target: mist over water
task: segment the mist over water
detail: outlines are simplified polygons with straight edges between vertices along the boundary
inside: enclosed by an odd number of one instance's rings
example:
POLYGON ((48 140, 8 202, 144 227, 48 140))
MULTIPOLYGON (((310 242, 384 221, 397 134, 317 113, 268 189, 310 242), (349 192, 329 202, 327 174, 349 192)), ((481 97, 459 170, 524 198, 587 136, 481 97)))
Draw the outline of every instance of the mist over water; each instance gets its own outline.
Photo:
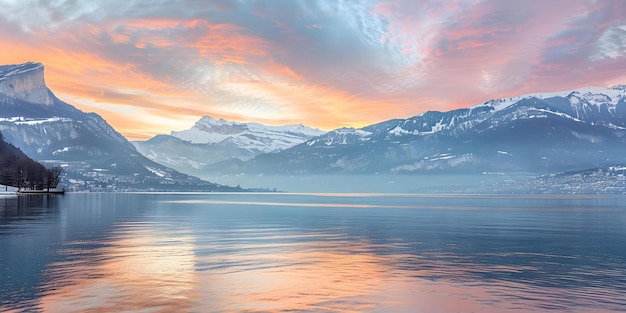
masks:
POLYGON ((494 185, 508 179, 522 179, 527 176, 517 176, 513 177, 501 175, 441 175, 433 174, 411 175, 394 175, 390 174, 370 175, 364 174, 342 175, 253 175, 242 174, 238 175, 205 176, 201 178, 226 185, 234 186, 239 185, 244 188, 266 188, 289 192, 329 192, 334 193, 338 192, 375 193, 434 193, 458 192, 468 189, 473 190, 482 185, 494 185))
POLYGON ((623 243, 626 233, 626 198, 609 196, 432 196, 377 194, 298 193, 264 194, 98 194, 91 193, 49 197, 0 197, 0 312, 100 312, 123 311, 180 312, 548 312, 621 312, 625 310, 626 254, 623 243))

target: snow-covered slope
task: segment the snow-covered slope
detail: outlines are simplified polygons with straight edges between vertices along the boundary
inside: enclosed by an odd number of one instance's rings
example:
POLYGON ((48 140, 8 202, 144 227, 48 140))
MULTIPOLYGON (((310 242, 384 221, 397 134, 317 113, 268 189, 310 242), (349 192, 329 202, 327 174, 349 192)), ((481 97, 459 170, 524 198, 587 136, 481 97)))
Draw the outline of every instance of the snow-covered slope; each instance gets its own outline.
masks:
POLYGON ((445 134, 452 132, 458 135, 489 119, 494 123, 501 119, 537 118, 552 115, 559 115, 564 118, 575 120, 584 120, 589 123, 600 124, 609 127, 626 127, 626 121, 620 118, 626 108, 626 84, 608 88, 588 87, 571 91, 547 93, 539 93, 487 101, 467 109, 459 109, 446 112, 429 111, 405 120, 393 120, 366 127, 366 130, 371 128, 388 133, 393 136, 445 134))
POLYGON ((311 138, 324 134, 325 132, 318 129, 307 127, 302 125, 271 126, 254 123, 241 123, 223 120, 224 119, 216 120, 208 116, 204 116, 190 129, 182 131, 172 131, 171 136, 187 141, 194 144, 216 144, 228 140, 240 148, 263 153, 270 153, 286 149, 301 143, 311 138))
POLYGON ((497 111, 504 109, 522 100, 531 98, 544 99, 556 98, 556 97, 577 99, 570 102, 573 104, 579 103, 579 99, 583 102, 587 102, 592 105, 599 106, 605 104, 615 106, 623 99, 626 97, 626 85, 620 85, 608 88, 602 87, 586 87, 570 91, 543 93, 533 93, 525 95, 486 101, 473 107, 492 107, 497 111))
POLYGON ((232 159, 244 161, 264 153, 275 153, 302 143, 310 139, 325 134, 320 130, 300 125, 270 126, 254 123, 241 123, 223 120, 216 120, 208 116, 204 116, 189 129, 182 131, 172 131, 170 135, 159 135, 149 140, 133 142, 139 152, 154 161, 192 175, 202 175, 206 166, 214 163, 232 159))
MULTIPOLYGON (((445 112, 431 111, 406 119, 395 119, 358 129, 338 129, 271 156, 261 155, 236 168, 241 172, 268 173, 300 173, 339 172, 362 173, 392 172, 435 171, 495 172, 508 171, 545 172, 556 170, 572 170, 626 163, 626 85, 607 88, 591 87, 563 92, 534 94, 487 101, 472 107, 445 112)), ((219 164, 211 170, 221 171, 219 164)))

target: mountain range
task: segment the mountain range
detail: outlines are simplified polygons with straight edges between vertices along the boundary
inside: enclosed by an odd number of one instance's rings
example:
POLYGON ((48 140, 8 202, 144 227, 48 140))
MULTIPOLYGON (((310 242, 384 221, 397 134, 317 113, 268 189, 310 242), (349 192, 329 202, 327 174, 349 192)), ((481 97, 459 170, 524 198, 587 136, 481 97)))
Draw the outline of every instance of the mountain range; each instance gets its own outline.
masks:
POLYGON ((138 151, 152 160, 187 174, 202 176, 208 174, 204 169, 214 163, 234 159, 238 161, 245 161, 264 153, 275 153, 289 148, 313 138, 323 135, 324 131, 302 125, 270 126, 254 123, 243 123, 214 119, 208 116, 204 116, 189 129, 181 131, 172 131, 170 135, 158 135, 146 141, 137 141, 133 142, 138 151))
MULTIPOLYGON (((392 184, 394 175, 404 181, 415 181, 414 177, 432 177, 439 174, 456 175, 539 177, 540 181, 527 180, 527 186, 548 182, 553 186, 565 186, 592 181, 597 186, 608 186, 602 181, 610 180, 616 182, 610 186, 614 191, 622 189, 626 156, 626 85, 621 85, 607 88, 589 87, 564 92, 531 94, 487 101, 472 107, 443 112, 431 111, 405 119, 393 119, 361 128, 342 128, 327 132, 301 125, 274 126, 218 120, 205 116, 189 129, 156 136, 148 141, 130 143, 97 114, 83 112, 57 98, 45 85, 43 64, 35 63, 0 66, 0 129, 6 140, 34 159, 47 165, 64 167, 65 181, 74 190, 237 190, 191 177, 247 176, 260 178, 261 183, 254 187, 273 187, 261 184, 273 175, 301 179, 309 175, 342 175, 365 174, 384 178, 392 184)), ((490 179, 489 190, 501 189, 510 192, 521 188, 514 183, 503 189, 503 179, 490 179)), ((321 184, 342 184, 340 180, 332 179, 321 184)), ((555 192, 545 183, 541 190, 555 192)))
POLYGON ((358 129, 342 128, 327 133, 280 152, 260 155, 248 161, 228 160, 217 163, 206 169, 216 173, 231 173, 301 175, 316 173, 337 174, 361 174, 442 173, 450 174, 511 173, 525 173, 542 174, 610 166, 626 163, 626 86, 616 86, 609 88, 584 88, 566 92, 535 94, 487 101, 473 107, 443 112, 431 111, 406 119, 394 119, 358 129))
POLYGON ((96 190, 112 191, 135 190, 224 190, 229 188, 203 181, 197 178, 183 174, 152 161, 140 154, 131 143, 114 129, 101 117, 94 113, 86 113, 58 99, 45 84, 43 64, 30 62, 23 64, 0 66, 0 129, 6 141, 20 148, 26 155, 46 165, 62 167, 65 172, 64 181, 70 190, 96 190))

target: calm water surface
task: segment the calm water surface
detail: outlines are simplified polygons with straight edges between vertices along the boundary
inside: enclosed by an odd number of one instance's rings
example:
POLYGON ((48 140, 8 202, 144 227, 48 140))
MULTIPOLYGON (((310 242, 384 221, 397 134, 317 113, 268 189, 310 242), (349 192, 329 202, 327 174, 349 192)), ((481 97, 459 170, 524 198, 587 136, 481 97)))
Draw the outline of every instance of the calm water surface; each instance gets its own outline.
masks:
POLYGON ((0 312, 425 312, 626 312, 626 198, 581 196, 432 196, 368 194, 69 194, 62 196, 0 196, 0 312))

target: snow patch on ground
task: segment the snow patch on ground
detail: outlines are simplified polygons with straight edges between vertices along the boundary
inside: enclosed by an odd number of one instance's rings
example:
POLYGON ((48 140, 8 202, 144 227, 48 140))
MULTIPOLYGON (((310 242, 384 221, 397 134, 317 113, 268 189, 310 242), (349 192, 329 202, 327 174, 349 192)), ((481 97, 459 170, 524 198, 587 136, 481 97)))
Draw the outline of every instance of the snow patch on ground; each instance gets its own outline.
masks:
POLYGON ((66 118, 56 117, 37 119, 33 118, 17 117, 9 117, 7 118, 0 118, 0 122, 6 122, 13 123, 17 125, 34 125, 46 123, 61 122, 68 122, 72 121, 72 119, 66 118))
POLYGON ((406 130, 399 126, 396 126, 395 128, 389 131, 389 134, 397 136, 401 136, 407 134, 411 134, 412 132, 406 130))
POLYGON ((145 168, 154 174, 160 177, 165 177, 166 175, 166 173, 154 168, 148 167, 146 166, 145 168))
POLYGON ((52 152, 53 155, 57 155, 57 154, 65 152, 69 152, 70 148, 69 147, 65 147, 62 149, 56 150, 52 152))
POLYGON ((430 161, 445 160, 450 159, 455 157, 455 155, 447 154, 437 154, 437 155, 429 157, 425 157, 424 160, 430 161))

